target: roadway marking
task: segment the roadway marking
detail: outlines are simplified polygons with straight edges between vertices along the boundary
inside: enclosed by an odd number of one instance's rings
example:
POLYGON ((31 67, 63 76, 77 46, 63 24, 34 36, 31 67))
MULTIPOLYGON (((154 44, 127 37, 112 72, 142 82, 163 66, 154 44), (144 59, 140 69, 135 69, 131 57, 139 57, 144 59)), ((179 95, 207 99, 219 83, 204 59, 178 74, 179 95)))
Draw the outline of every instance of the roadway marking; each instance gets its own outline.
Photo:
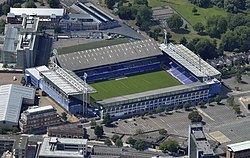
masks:
POLYGON ((215 120, 203 111, 199 108, 198 107, 197 111, 206 117, 213 121, 215 121, 215 120))

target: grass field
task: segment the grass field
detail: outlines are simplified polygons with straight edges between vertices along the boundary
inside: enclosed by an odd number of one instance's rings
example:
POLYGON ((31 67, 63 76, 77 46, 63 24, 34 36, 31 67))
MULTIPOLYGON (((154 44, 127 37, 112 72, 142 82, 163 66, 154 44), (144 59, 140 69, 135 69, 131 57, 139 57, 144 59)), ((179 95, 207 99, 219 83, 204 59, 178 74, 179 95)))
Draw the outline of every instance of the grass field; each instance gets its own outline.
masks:
POLYGON ((119 96, 137 93, 146 91, 151 90, 163 88, 173 86, 179 85, 181 84, 178 80, 173 77, 168 73, 164 71, 158 71, 154 72, 132 76, 118 80, 113 80, 100 82, 92 84, 90 85, 93 86, 97 91, 97 93, 90 95, 96 100, 100 100, 119 96))
POLYGON ((203 22, 201 23, 205 24, 207 18, 211 16, 216 15, 216 16, 221 15, 225 17, 227 16, 227 12, 226 11, 222 9, 217 7, 207 8, 201 8, 192 4, 187 0, 149 0, 149 6, 153 7, 157 7, 169 5, 175 10, 191 24, 192 26, 198 22, 203 22), (198 15, 194 15, 192 12, 193 7, 196 7, 198 11, 198 15))
POLYGON ((84 44, 74 45, 76 46, 65 47, 58 49, 59 54, 64 54, 71 53, 73 52, 86 50, 91 49, 103 47, 113 45, 125 43, 128 43, 129 41, 129 39, 125 38, 115 38, 117 39, 107 40, 100 41, 94 42, 92 42, 84 44))

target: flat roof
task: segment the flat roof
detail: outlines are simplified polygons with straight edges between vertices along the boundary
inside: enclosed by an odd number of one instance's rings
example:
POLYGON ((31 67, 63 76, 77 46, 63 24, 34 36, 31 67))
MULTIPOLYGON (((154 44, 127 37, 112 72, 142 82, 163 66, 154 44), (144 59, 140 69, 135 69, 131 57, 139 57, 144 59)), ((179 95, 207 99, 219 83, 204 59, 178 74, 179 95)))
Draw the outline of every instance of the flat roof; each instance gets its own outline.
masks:
POLYGON ((6 34, 4 38, 4 42, 3 51, 14 52, 16 52, 16 45, 18 42, 19 32, 17 28, 10 25, 8 25, 7 28, 6 34))
POLYGON ((250 149, 250 141, 245 141, 243 142, 238 143, 227 145, 227 147, 228 147, 235 152, 246 150, 250 149))
POLYGON ((137 99, 139 98, 151 96, 156 95, 162 94, 163 93, 176 91, 185 90, 189 88, 193 88, 202 86, 207 85, 207 83, 195 82, 190 84, 182 85, 170 87, 159 89, 148 91, 143 92, 139 93, 133 94, 122 96, 106 99, 105 99, 101 101, 96 102, 103 105, 104 105, 116 102, 120 102, 133 99, 137 99))
POLYGON ((27 99, 34 100, 35 94, 35 89, 18 85, 12 84, 7 84, 9 85, 4 85, 0 86, 0 121, 6 121, 16 123, 18 123, 19 118, 22 104, 23 99, 27 99))
MULTIPOLYGON (((41 156, 48 157, 60 157, 64 158, 68 157, 81 158, 83 157, 84 152, 78 151, 76 147, 76 150, 71 150, 73 151, 67 150, 57 150, 57 144, 80 145, 87 145, 87 139, 83 139, 69 138, 64 138, 50 137, 48 138, 44 138, 43 142, 40 148, 39 155, 39 157, 43 157, 41 156), (55 144, 55 146, 53 149, 52 145, 55 144)), ((86 149, 87 151, 87 148, 86 149)))
POLYGON ((221 75, 221 73, 198 56, 183 45, 175 45, 171 43, 168 46, 164 44, 161 44, 159 48, 171 57, 180 63, 191 72, 198 77, 211 77, 219 75, 221 75))
POLYGON ((8 13, 14 13, 12 14, 20 16, 24 14, 29 15, 46 16, 53 16, 51 15, 59 16, 63 16, 64 14, 64 9, 58 8, 10 8, 10 12, 8 13))
POLYGON ((31 114, 32 113, 34 113, 48 110, 53 110, 54 109, 53 106, 49 105, 47 106, 37 107, 33 107, 31 108, 26 110, 27 112, 31 114))
POLYGON ((74 70, 78 70, 101 66, 134 60, 149 57, 160 55, 162 55, 162 53, 158 45, 154 40, 148 39, 146 40, 142 40, 134 42, 121 44, 110 46, 99 48, 82 51, 80 51, 72 53, 60 55, 58 56, 58 60, 61 66, 64 68, 74 71, 74 70))

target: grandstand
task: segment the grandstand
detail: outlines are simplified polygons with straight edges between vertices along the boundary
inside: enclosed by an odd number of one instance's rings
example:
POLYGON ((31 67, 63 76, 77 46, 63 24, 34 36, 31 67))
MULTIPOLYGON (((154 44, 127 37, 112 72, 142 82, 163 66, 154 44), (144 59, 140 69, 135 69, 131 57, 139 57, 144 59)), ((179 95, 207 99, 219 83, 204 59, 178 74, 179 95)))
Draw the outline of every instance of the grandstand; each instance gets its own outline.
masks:
POLYGON ((76 73, 76 75, 83 79, 84 73, 88 74, 87 82, 92 84, 96 88, 97 93, 93 95, 101 111, 101 116, 108 112, 115 118, 139 113, 154 109, 160 106, 168 106, 172 109, 176 104, 181 105, 186 102, 196 102, 213 97, 220 91, 220 82, 216 79, 220 79, 220 72, 208 64, 182 45, 164 44, 158 45, 155 41, 148 39, 134 42, 81 51, 61 55, 57 56, 57 61, 62 68, 70 70, 76 73), (156 82, 151 81, 146 81, 144 84, 144 78, 138 79, 138 75, 146 74, 154 79, 155 72, 159 71, 161 71, 168 75, 168 77, 160 76, 158 79, 155 75, 155 79, 164 87, 158 87, 156 82), (164 85, 164 82, 175 82, 175 84, 168 84, 164 85), (135 77, 140 82, 135 82, 135 77), (173 78, 175 78, 179 83, 176 82, 173 78), (138 87, 132 85, 140 85, 138 87), (145 87, 150 87, 147 89, 143 88, 145 87), (107 93, 104 95, 101 93, 107 93), (118 86, 122 85, 126 86, 118 86))

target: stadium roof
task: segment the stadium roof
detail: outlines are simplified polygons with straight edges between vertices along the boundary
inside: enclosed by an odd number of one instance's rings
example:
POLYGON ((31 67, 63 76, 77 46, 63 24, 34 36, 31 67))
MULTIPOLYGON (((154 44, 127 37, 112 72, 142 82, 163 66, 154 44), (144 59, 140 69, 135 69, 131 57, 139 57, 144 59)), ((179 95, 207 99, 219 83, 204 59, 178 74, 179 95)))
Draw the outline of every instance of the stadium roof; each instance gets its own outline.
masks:
POLYGON ((233 144, 227 145, 232 151, 233 149, 233 152, 236 152, 245 150, 250 149, 250 141, 246 141, 242 142, 233 144))
POLYGON ((158 45, 154 40, 148 39, 149 40, 144 40, 116 45, 99 48, 88 50, 71 53, 67 54, 59 55, 58 58, 60 65, 64 68, 71 70, 78 70, 105 65, 118 63, 143 58, 150 57, 158 55, 161 55, 162 53, 159 49, 158 45))
POLYGON ((12 14, 20 16, 24 14, 29 15, 46 16, 53 16, 51 15, 59 16, 63 16, 64 14, 64 9, 56 8, 58 9, 54 8, 10 8, 10 13, 9 11, 10 15, 12 12, 12 14))
POLYGON ((177 45, 169 44, 168 48, 165 44, 161 44, 160 47, 160 49, 166 53, 171 57, 180 63, 191 72, 198 77, 213 77, 221 75, 221 73, 213 67, 206 62, 184 46, 182 45, 177 45))
POLYGON ((36 74, 38 73, 34 71, 38 71, 41 76, 44 77, 56 86, 62 92, 67 95, 72 95, 81 94, 85 91, 85 87, 86 87, 88 92, 91 93, 96 91, 90 86, 86 83, 86 85, 79 77, 72 73, 65 70, 54 64, 52 69, 45 69, 44 66, 39 67, 35 68, 30 68, 35 70, 31 71, 29 71, 36 74))
POLYGON ((106 105, 118 102, 123 102, 128 100, 135 99, 141 100, 141 98, 146 97, 157 96, 157 98, 160 94, 167 93, 172 93, 170 92, 185 90, 185 92, 188 91, 197 90, 197 88, 203 85, 207 85, 207 83, 196 82, 194 83, 170 87, 159 89, 147 91, 139 93, 127 95, 112 98, 101 100, 103 101, 98 101, 98 103, 105 106, 106 105))
POLYGON ((20 113, 23 100, 23 99, 27 99, 34 100, 35 94, 35 90, 32 88, 21 86, 20 85, 8 84, 9 85, 4 85, 0 86, 0 121, 6 121, 14 123, 18 123, 20 113))

